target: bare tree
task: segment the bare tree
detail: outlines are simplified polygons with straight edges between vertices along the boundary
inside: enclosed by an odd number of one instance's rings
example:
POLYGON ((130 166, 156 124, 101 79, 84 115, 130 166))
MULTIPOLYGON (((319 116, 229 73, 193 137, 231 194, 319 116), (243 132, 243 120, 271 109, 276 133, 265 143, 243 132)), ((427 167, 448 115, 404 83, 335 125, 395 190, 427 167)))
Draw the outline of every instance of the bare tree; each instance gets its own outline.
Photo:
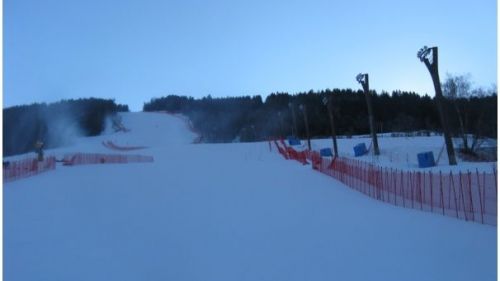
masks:
POLYGON ((474 118, 471 117, 471 109, 466 105, 465 101, 470 101, 471 98, 476 97, 482 97, 490 95, 496 91, 496 86, 487 90, 481 87, 475 88, 472 87, 471 77, 469 74, 459 75, 454 75, 448 74, 442 86, 444 96, 451 101, 452 105, 456 112, 459 126, 459 134, 462 139, 463 147, 460 152, 471 155, 476 157, 476 151, 484 140, 482 129, 483 127, 483 120, 485 112, 480 110, 480 114, 474 118), (472 134, 472 142, 470 142, 470 137, 472 134))
POLYGON ((472 93, 471 88, 470 75, 462 75, 454 76, 447 74, 446 78, 442 86, 443 91, 443 95, 451 101, 455 110, 457 114, 459 126, 460 135, 462 139, 463 145, 463 151, 466 153, 472 153, 471 147, 469 147, 467 131, 468 131, 469 120, 468 117, 468 111, 466 107, 462 108, 461 107, 458 99, 466 99, 470 97, 472 93))

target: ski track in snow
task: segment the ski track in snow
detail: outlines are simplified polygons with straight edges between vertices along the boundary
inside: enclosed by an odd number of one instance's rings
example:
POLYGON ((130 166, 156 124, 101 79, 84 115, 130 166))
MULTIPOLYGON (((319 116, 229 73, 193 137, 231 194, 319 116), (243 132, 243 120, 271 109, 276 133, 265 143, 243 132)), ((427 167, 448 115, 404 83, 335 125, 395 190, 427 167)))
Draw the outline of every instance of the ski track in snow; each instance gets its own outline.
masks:
POLYGON ((108 140, 122 146, 148 146, 140 154, 155 156, 155 163, 93 165, 73 167, 58 166, 56 170, 13 182, 4 185, 4 280, 301 280, 496 280, 497 253, 496 227, 477 224, 410 209, 400 208, 374 200, 352 190, 332 179, 294 161, 286 161, 275 151, 270 153, 268 143, 210 144, 189 144, 195 136, 179 119, 165 114, 143 113, 123 114, 123 124, 132 131, 125 133, 107 133, 98 137, 82 139, 71 146, 45 152, 59 156, 72 152, 110 153, 101 143, 108 140))

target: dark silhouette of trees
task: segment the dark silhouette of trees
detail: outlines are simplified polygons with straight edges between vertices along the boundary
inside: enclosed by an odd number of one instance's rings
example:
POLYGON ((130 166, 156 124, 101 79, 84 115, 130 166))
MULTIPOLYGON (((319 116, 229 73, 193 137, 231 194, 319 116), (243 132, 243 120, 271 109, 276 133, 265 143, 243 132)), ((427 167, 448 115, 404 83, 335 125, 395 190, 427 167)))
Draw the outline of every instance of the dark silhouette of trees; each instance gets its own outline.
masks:
POLYGON ((448 74, 442 86, 444 95, 447 99, 447 109, 451 119, 450 124, 453 134, 460 136, 462 140, 462 146, 459 150, 463 153, 471 155, 475 155, 475 151, 484 137, 482 132, 495 130, 484 123, 484 116, 490 111, 497 111, 490 105, 483 102, 489 99, 484 97, 488 95, 487 91, 481 88, 473 88, 469 75, 452 75, 448 74))
MULTIPOLYGON (((309 133, 312 138, 328 138, 332 133, 328 106, 323 103, 323 99, 333 98, 330 110, 335 121, 335 129, 337 137, 348 137, 355 134, 370 134, 365 96, 362 90, 340 89, 326 89, 319 91, 312 91, 290 94, 281 92, 269 94, 264 101, 261 96, 252 96, 217 98, 209 96, 199 99, 189 97, 172 95, 153 99, 144 104, 143 111, 166 111, 183 114, 189 117, 193 125, 205 142, 258 141, 272 137, 294 135, 306 139, 306 130, 304 122, 293 122, 292 105, 295 112, 297 121, 304 119, 303 112, 299 110, 299 105, 303 105, 307 108, 309 133)), ((46 148, 56 147, 65 143, 65 136, 73 134, 84 136, 92 136, 100 134, 104 128, 104 122, 107 117, 121 111, 128 111, 128 106, 116 104, 113 100, 92 99, 68 100, 50 104, 45 103, 11 107, 3 110, 4 138, 3 150, 5 156, 33 151, 35 142, 42 139, 46 148)), ((441 132, 440 120, 434 98, 412 92, 396 91, 379 93, 370 91, 374 115, 378 117, 374 126, 377 133, 397 132, 432 131, 441 132)), ((460 97, 454 100, 444 99, 444 108, 450 119, 450 131, 453 136, 461 136, 463 131, 478 137, 471 145, 477 146, 483 137, 497 138, 497 95, 494 90, 472 89, 469 97, 460 97), (452 103, 456 103, 463 117, 463 130, 461 126, 452 103)))
POLYGON ((89 99, 67 100, 49 104, 44 103, 10 107, 3 109, 3 152, 5 156, 23 153, 33 151, 36 141, 44 141, 44 148, 51 148, 64 144, 69 136, 94 136, 100 134, 103 130, 106 117, 121 111, 128 111, 128 106, 116 104, 113 100, 90 98, 89 99))
MULTIPOLYGON (((297 129, 294 128, 293 116, 290 104, 294 106, 297 120, 302 120, 303 116, 298 107, 301 103, 307 107, 310 135, 314 138, 331 136, 331 125, 329 120, 328 109, 323 102, 323 98, 333 97, 335 101, 332 106, 332 112, 335 119, 335 127, 337 135, 369 134, 370 130, 366 108, 365 96, 362 90, 354 91, 350 89, 325 89, 327 90, 303 92, 292 95, 285 93, 272 93, 263 101, 260 96, 246 97, 213 98, 209 96, 199 99, 172 95, 166 97, 153 99, 149 102, 144 104, 144 111, 157 111, 166 110, 172 112, 185 114, 190 118, 194 126, 202 135, 203 141, 208 142, 254 141, 272 137, 293 135, 295 133, 302 138, 306 138, 306 130, 304 122, 297 122, 297 129)), ((412 92, 396 91, 379 93, 370 90, 374 114, 378 118, 375 127, 377 133, 386 132, 406 132, 423 130, 442 132, 439 117, 434 99, 426 95, 422 96, 412 92)), ((470 131, 481 127, 481 135, 496 138, 496 93, 491 92, 484 95, 462 100, 470 111, 469 115, 470 131), (475 126, 479 119, 482 123, 479 127, 475 126)), ((458 133, 453 122, 450 126, 454 136, 458 133)))

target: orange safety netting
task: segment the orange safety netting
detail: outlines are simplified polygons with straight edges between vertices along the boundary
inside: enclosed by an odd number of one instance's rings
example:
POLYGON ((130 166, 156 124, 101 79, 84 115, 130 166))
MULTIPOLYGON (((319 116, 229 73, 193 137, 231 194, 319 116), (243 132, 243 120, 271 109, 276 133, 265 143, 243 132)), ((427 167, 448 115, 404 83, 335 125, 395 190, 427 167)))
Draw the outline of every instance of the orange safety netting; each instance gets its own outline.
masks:
POLYGON ((29 158, 21 160, 9 161, 3 161, 3 178, 4 182, 7 182, 36 175, 43 172, 55 169, 56 163, 55 157, 51 156, 52 157, 47 157, 42 161, 40 161, 36 158, 29 158))
POLYGON ((142 146, 119 146, 114 143, 115 142, 109 141, 103 141, 102 144, 106 147, 113 150, 124 151, 144 149, 148 147, 142 146))
POLYGON ((491 173, 475 171, 453 173, 408 171, 384 167, 379 167, 369 163, 353 159, 340 157, 334 158, 322 158, 318 152, 312 151, 297 152, 291 147, 287 147, 284 141, 278 142, 274 141, 275 146, 285 159, 292 159, 304 164, 304 154, 311 162, 312 168, 319 171, 340 181, 349 187, 375 199, 398 206, 422 210, 485 224, 497 225, 497 173, 494 166, 491 173))
POLYGON ((77 153, 75 154, 70 154, 65 156, 63 160, 64 165, 74 165, 97 164, 122 163, 134 163, 153 162, 154 160, 153 156, 133 155, 109 154, 83 153, 77 153))

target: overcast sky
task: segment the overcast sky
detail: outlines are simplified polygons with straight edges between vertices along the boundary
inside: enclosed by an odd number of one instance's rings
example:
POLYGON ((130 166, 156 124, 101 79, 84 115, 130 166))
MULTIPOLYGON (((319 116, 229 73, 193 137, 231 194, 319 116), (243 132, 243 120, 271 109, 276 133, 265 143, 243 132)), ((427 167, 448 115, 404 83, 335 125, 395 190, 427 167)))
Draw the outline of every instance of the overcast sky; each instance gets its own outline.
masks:
POLYGON ((117 102, 128 104, 133 111, 141 110, 143 103, 153 98, 173 94, 199 97, 206 96, 265 95, 278 91, 295 92, 331 88, 360 88, 354 77, 360 72, 370 73, 370 86, 377 90, 406 90, 433 95, 432 81, 425 67, 416 57, 417 50, 424 45, 439 47, 439 63, 441 79, 448 73, 459 74, 470 73, 476 86, 490 87, 497 79, 496 4, 495 0, 467 1, 460 0, 380 1, 367 0, 347 1, 289 1, 254 0, 248 1, 132 0, 4 0, 4 107, 35 102, 51 102, 63 99, 86 97, 114 98, 117 102))

